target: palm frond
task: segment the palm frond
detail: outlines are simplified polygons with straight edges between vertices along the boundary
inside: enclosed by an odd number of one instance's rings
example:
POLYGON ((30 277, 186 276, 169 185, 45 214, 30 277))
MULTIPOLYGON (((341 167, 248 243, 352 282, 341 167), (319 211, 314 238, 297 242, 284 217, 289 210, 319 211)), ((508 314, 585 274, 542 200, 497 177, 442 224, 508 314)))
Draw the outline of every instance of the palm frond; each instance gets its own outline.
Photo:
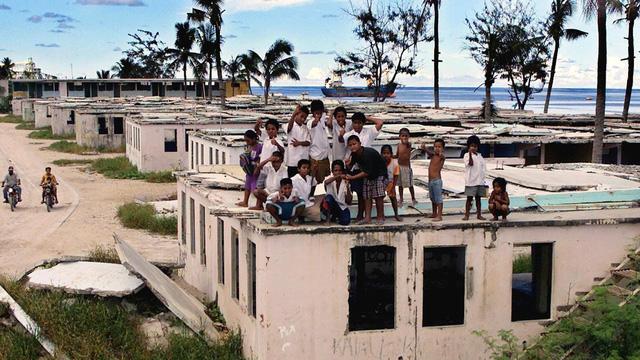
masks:
POLYGON ((565 29, 564 36, 567 40, 571 41, 588 36, 588 32, 583 31, 578 29, 565 29))

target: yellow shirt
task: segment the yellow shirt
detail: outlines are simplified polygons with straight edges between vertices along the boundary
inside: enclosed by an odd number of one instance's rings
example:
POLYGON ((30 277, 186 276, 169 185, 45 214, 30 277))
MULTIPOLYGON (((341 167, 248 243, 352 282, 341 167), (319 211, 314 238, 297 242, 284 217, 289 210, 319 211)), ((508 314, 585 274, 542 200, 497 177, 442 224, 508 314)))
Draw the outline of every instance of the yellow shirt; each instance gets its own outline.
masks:
POLYGON ((41 185, 47 184, 47 183, 51 182, 51 184, 55 186, 56 185, 58 184, 55 175, 51 174, 46 174, 46 173, 42 176, 41 181, 41 185))

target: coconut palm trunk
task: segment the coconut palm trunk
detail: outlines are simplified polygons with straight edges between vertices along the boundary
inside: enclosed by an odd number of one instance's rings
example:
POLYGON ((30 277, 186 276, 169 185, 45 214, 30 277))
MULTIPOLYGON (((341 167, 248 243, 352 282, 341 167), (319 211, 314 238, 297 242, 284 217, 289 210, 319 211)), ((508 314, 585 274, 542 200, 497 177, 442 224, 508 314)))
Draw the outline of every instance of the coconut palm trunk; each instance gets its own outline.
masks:
POLYGON ((484 118, 485 122, 491 122, 491 88, 493 81, 491 72, 493 68, 493 60, 490 55, 486 65, 485 74, 485 91, 484 114, 484 118))
POLYGON ((440 109, 439 96, 439 62, 440 64, 439 55, 440 55, 439 48, 439 0, 434 1, 434 105, 436 109, 440 109))
POLYGON ((633 87, 634 77, 635 60, 634 39, 634 33, 635 17, 631 17, 629 20, 628 31, 628 72, 626 88, 624 104, 622 118, 624 123, 628 121, 629 110, 633 87))
POLYGON ((554 46, 554 51, 553 55, 549 81, 547 89, 547 93, 543 112, 546 114, 548 113, 551 95, 555 77, 557 63, 559 48, 560 44, 558 40, 556 40, 554 46))
POLYGON ((264 91, 264 98, 265 106, 268 105, 269 98, 270 84, 270 80, 266 79, 265 78, 264 91))
POLYGON ((212 62, 209 62, 209 66, 208 77, 209 75, 208 84, 208 97, 210 103, 212 99, 212 86, 213 76, 212 72, 213 70, 213 66, 212 62))
POLYGON ((184 89, 184 97, 186 100, 188 96, 187 87, 187 62, 184 62, 183 67, 183 73, 184 85, 183 83, 184 89))
POLYGON ((603 147, 603 135, 606 105, 606 81, 607 59, 606 15, 607 7, 607 0, 597 0, 597 16, 598 38, 597 88, 595 116, 595 122, 592 155, 592 163, 602 163, 603 147))
POLYGON ((221 33, 221 24, 215 26, 216 37, 215 44, 215 49, 216 69, 220 92, 220 102, 222 107, 225 108, 225 93, 226 87, 223 82, 223 73, 221 55, 221 44, 222 40, 221 33))

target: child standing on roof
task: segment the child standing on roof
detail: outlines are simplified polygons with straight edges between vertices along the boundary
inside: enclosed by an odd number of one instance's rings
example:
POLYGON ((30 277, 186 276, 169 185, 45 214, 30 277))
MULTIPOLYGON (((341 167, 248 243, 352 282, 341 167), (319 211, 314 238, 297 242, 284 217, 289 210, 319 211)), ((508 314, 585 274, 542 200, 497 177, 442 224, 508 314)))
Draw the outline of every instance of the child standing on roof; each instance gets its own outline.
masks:
POLYGON ((291 117, 287 125, 287 135, 288 139, 287 152, 287 160, 288 174, 290 178, 296 175, 298 170, 298 162, 303 159, 309 160, 309 150, 311 143, 311 137, 307 126, 305 122, 309 114, 309 109, 305 106, 298 105, 291 117))
POLYGON ((441 173, 445 160, 444 150, 445 144, 444 139, 435 139, 433 150, 428 149, 424 143, 421 150, 425 151, 430 158, 428 174, 429 178, 428 188, 429 190, 429 194, 432 204, 432 213, 431 217, 433 221, 441 221, 443 212, 443 185, 441 173))
POLYGON ((282 221, 288 221, 289 225, 296 226, 296 222, 302 214, 304 207, 304 201, 300 199, 293 187, 291 179, 285 178, 280 181, 280 190, 271 194, 267 199, 266 210, 277 222, 272 226, 277 227, 282 226, 282 221))
POLYGON ((489 210, 493 216, 492 221, 497 221, 500 215, 502 219, 505 222, 509 213, 509 205, 510 203, 509 196, 506 190, 507 184, 506 179, 499 177, 494 179, 492 183, 493 187, 493 190, 489 198, 489 210))
POLYGON ((410 163, 412 147, 410 140, 410 131, 406 128, 402 128, 399 132, 400 142, 397 147, 397 155, 398 165, 400 166, 399 185, 399 206, 402 207, 403 203, 404 188, 408 188, 410 193, 413 206, 417 203, 415 196, 413 181, 413 171, 410 163))
POLYGON ((262 149, 262 144, 259 143, 257 134, 252 130, 247 130, 245 133, 244 138, 246 145, 245 152, 240 155, 240 165, 245 173, 245 182, 244 197, 242 201, 236 203, 237 206, 244 207, 248 207, 248 203, 251 193, 256 189, 258 176, 260 172, 259 166, 262 149))
POLYGON ((398 205, 397 201, 396 190, 395 190, 400 172, 400 168, 398 164, 398 160, 393 157, 393 153, 391 145, 386 144, 381 147, 381 154, 385 160, 387 169, 388 183, 386 189, 386 193, 389 198, 393 208, 395 219, 398 221, 402 221, 398 214, 398 205))
POLYGON ((462 220, 468 220, 473 201, 475 197, 476 212, 478 220, 486 220, 481 214, 481 198, 486 195, 486 191, 484 183, 486 170, 486 165, 483 157, 478 151, 480 144, 480 140, 476 135, 472 135, 467 140, 468 152, 464 155, 463 159, 465 166, 465 194, 467 197, 465 208, 465 215, 462 220))
POLYGON ((344 135, 352 130, 352 121, 347 118, 347 110, 343 107, 339 105, 329 116, 326 126, 332 133, 332 160, 345 160, 346 146, 344 139, 344 135))
POLYGON ((332 164, 332 176, 326 178, 324 183, 326 194, 321 207, 321 210, 325 217, 327 223, 332 222, 337 222, 341 225, 346 226, 350 224, 351 218, 351 214, 348 206, 351 204, 352 196, 349 186, 349 182, 344 178, 346 177, 345 166, 342 160, 334 160, 332 164))
POLYGON ((259 136, 263 146, 262 152, 269 158, 274 152, 278 151, 285 155, 285 150, 283 142, 278 138, 278 132, 280 128, 280 124, 277 120, 273 119, 268 119, 264 125, 264 132, 262 129, 263 120, 258 118, 255 125, 254 130, 259 136))
POLYGON ((323 182, 325 178, 330 175, 330 165, 329 161, 330 147, 327 132, 325 110, 323 102, 319 100, 313 100, 310 105, 310 107, 312 118, 310 123, 308 126, 311 138, 311 145, 309 149, 309 153, 311 166, 311 176, 314 177, 317 183, 323 182))

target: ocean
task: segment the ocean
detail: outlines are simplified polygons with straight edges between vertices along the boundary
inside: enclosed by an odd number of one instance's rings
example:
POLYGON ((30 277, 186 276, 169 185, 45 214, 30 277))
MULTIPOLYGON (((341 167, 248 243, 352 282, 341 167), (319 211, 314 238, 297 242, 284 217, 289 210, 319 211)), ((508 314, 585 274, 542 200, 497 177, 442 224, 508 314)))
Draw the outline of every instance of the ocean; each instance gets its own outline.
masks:
MULTIPOLYGON (((552 114, 593 114, 595 110, 596 89, 566 88, 553 89, 549 110, 552 114)), ((440 91, 440 105, 446 107, 479 107, 484 97, 484 88, 476 89, 472 87, 442 87, 440 91)), ((394 98, 388 101, 415 104, 425 106, 433 106, 433 87, 404 87, 397 90, 394 98)), ((292 97, 298 97, 303 93, 307 93, 310 98, 323 98, 321 87, 312 87, 294 86, 292 87, 272 87, 271 92, 292 97)), ((606 113, 611 114, 622 114, 625 89, 607 89, 607 96, 606 113)), ((497 106, 501 108, 512 108, 515 102, 511 100, 507 88, 496 87, 492 88, 492 95, 497 106)), ((546 90, 537 94, 526 104, 526 109, 539 113, 543 112, 546 90)), ((640 113, 640 90, 634 90, 631 101, 630 113, 640 113)), ((346 101, 367 101, 363 98, 342 98, 346 101)), ((254 88, 254 92, 262 89, 254 88)))

